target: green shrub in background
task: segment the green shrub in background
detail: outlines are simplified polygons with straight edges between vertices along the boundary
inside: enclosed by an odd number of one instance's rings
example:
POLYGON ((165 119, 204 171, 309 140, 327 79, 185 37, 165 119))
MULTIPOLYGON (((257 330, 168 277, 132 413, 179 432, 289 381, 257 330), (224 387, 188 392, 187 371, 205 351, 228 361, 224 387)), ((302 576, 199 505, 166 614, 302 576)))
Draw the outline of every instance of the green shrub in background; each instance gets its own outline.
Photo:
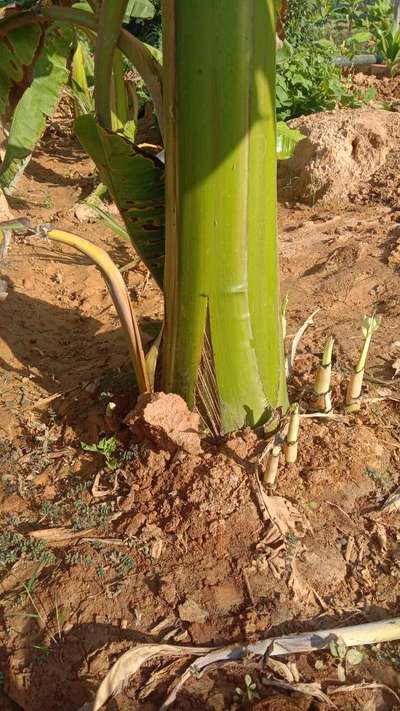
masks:
POLYGON ((392 38, 393 9, 392 0, 289 0, 285 26, 286 40, 277 57, 277 118, 284 120, 315 112, 333 109, 338 106, 355 108, 371 100, 375 94, 374 90, 361 91, 350 88, 350 80, 343 77, 341 68, 335 62, 342 54, 351 61, 359 53, 379 53, 398 71, 397 36, 392 38), (382 51, 384 46, 389 48, 386 54, 382 51))
POLYGON ((328 40, 321 40, 306 46, 294 47, 286 42, 281 50, 277 54, 277 114, 280 121, 316 112, 331 110, 338 106, 356 108, 372 99, 375 94, 375 90, 355 91, 343 77, 340 68, 336 66, 333 61, 337 51, 333 44, 328 40))
POLYGON ((285 36, 287 41, 294 47, 298 47, 310 44, 319 38, 318 31, 315 24, 315 19, 320 13, 320 3, 316 0, 289 0, 286 16, 285 27, 285 36))

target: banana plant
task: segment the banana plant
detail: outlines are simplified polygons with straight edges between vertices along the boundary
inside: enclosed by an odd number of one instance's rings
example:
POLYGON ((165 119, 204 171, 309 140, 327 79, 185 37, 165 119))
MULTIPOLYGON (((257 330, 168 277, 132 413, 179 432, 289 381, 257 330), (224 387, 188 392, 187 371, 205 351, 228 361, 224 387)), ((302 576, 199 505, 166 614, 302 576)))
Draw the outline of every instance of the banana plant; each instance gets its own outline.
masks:
MULTIPOLYGON (((69 61, 73 45, 72 22, 67 23, 61 18, 62 24, 55 22, 49 30, 43 17, 39 20, 40 4, 35 0, 21 0, 17 3, 0 0, 0 71, 0 121, 6 126, 11 108, 14 110, 9 128, 5 157, 0 166, 0 187, 7 193, 12 193, 21 175, 45 129, 47 119, 53 114, 58 104, 61 92, 68 82, 70 74, 69 61), (22 95, 16 107, 10 107, 10 99, 17 88, 22 95), (28 11, 35 6, 35 15, 28 11), (16 11, 14 5, 21 11, 16 11)), ((92 100, 87 84, 81 42, 75 45, 71 68, 71 78, 78 115, 90 111, 92 100)), ((113 127, 117 129, 126 124, 128 117, 126 113, 127 99, 121 83, 123 72, 120 54, 116 53, 112 72, 117 100, 114 109, 113 127)), ((156 11, 150 0, 129 0, 121 22, 127 22, 133 17, 150 20, 156 11)), ((83 29, 89 33, 97 28, 90 3, 82 2, 73 6, 78 12, 81 7, 92 17, 83 29)), ((133 40, 129 43, 129 34, 125 33, 125 43, 132 44, 133 40)), ((151 55, 151 51, 145 48, 145 54, 151 55)))
POLYGON ((222 432, 260 423, 277 407, 287 407, 281 326, 276 226, 275 3, 271 0, 249 0, 245 3, 222 0, 212 3, 194 0, 189 4, 183 0, 164 0, 163 10, 165 22, 163 48, 165 72, 166 172, 166 253, 164 290, 166 305, 163 370, 164 387, 180 394, 193 406, 206 331, 211 343, 222 432))
POLYGON ((394 76, 399 73, 400 67, 400 30, 394 22, 389 28, 379 28, 376 33, 376 44, 378 52, 382 57, 390 72, 391 76, 394 76))
POLYGON ((96 35, 95 90, 96 116, 82 116, 77 123, 78 137, 91 155, 96 156, 101 177, 122 213, 129 236, 164 293, 165 319, 162 340, 161 389, 180 394, 192 408, 201 401, 212 413, 220 434, 247 425, 256 426, 266 420, 274 410, 287 408, 281 324, 277 243, 275 76, 275 0, 249 0, 245 3, 221 0, 206 4, 203 0, 163 0, 163 68, 147 47, 122 28, 129 0, 104 1, 96 14, 77 8, 40 6, 35 13, 23 12, 24 25, 45 25, 50 21, 64 22, 96 35), (153 100, 165 146, 165 168, 156 156, 139 148, 121 131, 112 131, 113 105, 109 89, 116 49, 122 50, 140 73, 153 100))

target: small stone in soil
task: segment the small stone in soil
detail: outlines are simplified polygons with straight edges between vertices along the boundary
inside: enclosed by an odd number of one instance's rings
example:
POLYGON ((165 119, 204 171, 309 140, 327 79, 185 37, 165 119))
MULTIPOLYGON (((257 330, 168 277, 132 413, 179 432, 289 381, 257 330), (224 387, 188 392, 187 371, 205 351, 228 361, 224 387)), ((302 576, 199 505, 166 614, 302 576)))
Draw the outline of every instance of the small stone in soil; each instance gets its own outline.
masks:
POLYGON ((208 612, 199 606, 197 602, 189 598, 187 598, 183 604, 178 607, 178 613, 181 620, 193 623, 205 623, 209 616, 208 612))

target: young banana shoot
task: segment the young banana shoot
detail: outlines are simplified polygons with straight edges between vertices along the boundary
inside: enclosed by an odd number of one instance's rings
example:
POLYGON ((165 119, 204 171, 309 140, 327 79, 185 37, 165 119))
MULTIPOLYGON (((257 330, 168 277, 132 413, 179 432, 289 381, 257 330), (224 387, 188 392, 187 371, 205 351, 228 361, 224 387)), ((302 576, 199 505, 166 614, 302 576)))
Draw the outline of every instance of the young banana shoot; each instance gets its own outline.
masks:
POLYGON ((294 463, 297 461, 298 453, 298 443, 300 423, 299 405, 297 403, 292 406, 292 411, 290 417, 289 427, 287 437, 284 446, 284 451, 286 463, 294 463))
POLYGON ((334 341, 334 337, 329 337, 325 345, 323 353, 322 360, 317 372, 310 404, 312 411, 317 412, 329 413, 332 409, 331 386, 332 362, 332 356, 334 341))
POLYGON ((282 449, 281 444, 275 444, 269 454, 265 471, 263 479, 263 484, 266 486, 273 486, 275 483, 277 477, 279 466, 280 457, 282 449))
POLYGON ((355 412, 360 410, 361 402, 361 394, 364 377, 365 366, 372 338, 379 326, 381 321, 380 317, 374 314, 371 316, 365 316, 363 322, 362 330, 364 338, 364 343, 362 351, 349 382, 346 395, 345 408, 347 412, 355 412))

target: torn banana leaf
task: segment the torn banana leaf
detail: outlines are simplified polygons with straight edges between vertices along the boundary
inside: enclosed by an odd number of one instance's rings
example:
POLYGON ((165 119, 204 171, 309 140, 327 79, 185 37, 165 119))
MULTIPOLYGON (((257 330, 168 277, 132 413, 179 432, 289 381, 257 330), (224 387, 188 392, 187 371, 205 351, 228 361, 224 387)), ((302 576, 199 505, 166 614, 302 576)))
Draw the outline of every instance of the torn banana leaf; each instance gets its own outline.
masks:
MULTIPOLYGON (((41 38, 41 30, 36 24, 8 31, 6 37, 0 36, 0 117, 4 114, 8 107, 11 91, 14 86, 22 82, 26 68, 30 66, 34 60, 41 38)), ((3 18, 0 22, 0 31, 2 24, 7 23, 3 18)))
MULTIPOLYGON (((67 61, 72 41, 72 30, 65 27, 56 26, 48 32, 42 53, 36 63, 33 81, 21 98, 14 113, 7 142, 6 151, 0 172, 0 184, 7 193, 12 191, 30 158, 33 150, 43 134, 46 127, 47 118, 51 116, 57 107, 61 91, 68 79, 67 61)), ((24 33, 31 28, 23 28, 24 33)))
POLYGON ((101 180, 107 187, 122 216, 132 244, 159 286, 162 288, 163 280, 165 242, 164 225, 164 168, 156 156, 141 150, 123 135, 103 129, 90 114, 79 118, 75 124, 75 131, 79 140, 96 164, 101 180))

